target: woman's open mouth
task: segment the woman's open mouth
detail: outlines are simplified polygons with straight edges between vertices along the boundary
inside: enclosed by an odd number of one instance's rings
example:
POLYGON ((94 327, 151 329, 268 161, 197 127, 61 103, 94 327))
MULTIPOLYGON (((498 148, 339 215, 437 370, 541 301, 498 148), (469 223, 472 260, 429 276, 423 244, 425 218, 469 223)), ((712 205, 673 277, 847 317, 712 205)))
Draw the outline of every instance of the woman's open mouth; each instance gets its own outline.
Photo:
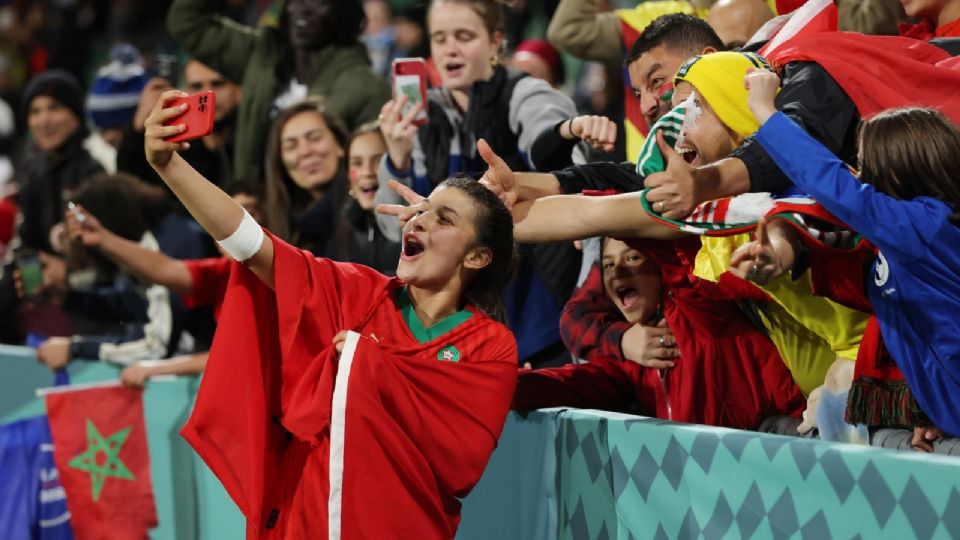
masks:
POLYGON ((449 77, 456 77, 462 74, 465 68, 465 64, 461 63, 449 63, 444 66, 446 72, 449 77))
POLYGON ((409 261, 415 259, 424 252, 425 249, 423 245, 411 232, 403 236, 402 243, 401 260, 409 261))
POLYGON ((624 309, 629 309, 636 303, 639 298, 639 294, 636 288, 627 286, 618 287, 615 292, 617 297, 624 309))

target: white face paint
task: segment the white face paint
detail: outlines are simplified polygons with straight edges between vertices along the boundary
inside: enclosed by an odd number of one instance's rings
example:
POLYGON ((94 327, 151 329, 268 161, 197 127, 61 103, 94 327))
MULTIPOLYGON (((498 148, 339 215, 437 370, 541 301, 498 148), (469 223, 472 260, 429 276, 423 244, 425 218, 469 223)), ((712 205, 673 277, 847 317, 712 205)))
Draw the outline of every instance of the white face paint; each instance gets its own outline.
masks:
POLYGON ((696 91, 694 91, 679 105, 685 108, 685 114, 675 147, 679 147, 683 142, 687 131, 694 128, 697 122, 702 115, 703 111, 696 101, 696 91))

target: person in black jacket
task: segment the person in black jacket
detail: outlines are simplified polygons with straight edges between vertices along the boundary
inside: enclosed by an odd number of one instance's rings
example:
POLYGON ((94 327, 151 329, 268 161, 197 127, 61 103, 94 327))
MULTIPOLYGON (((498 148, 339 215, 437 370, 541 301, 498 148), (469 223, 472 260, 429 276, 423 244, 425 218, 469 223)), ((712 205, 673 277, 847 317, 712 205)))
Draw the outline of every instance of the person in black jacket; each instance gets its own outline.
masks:
POLYGON ((387 275, 394 275, 400 251, 400 243, 387 239, 377 225, 374 210, 374 196, 379 186, 378 169, 382 158, 386 151, 386 144, 376 122, 363 125, 352 134, 348 150, 348 175, 350 183, 348 194, 351 199, 345 208, 346 218, 352 232, 350 246, 350 261, 367 265, 387 275))
POLYGON ((103 171, 102 166, 81 146, 89 132, 84 124, 83 93, 77 80, 67 72, 60 70, 48 70, 31 79, 21 99, 22 115, 26 118, 30 136, 15 167, 20 190, 18 201, 23 217, 19 232, 21 246, 51 253, 50 229, 61 220, 65 206, 71 195, 88 178, 103 171))

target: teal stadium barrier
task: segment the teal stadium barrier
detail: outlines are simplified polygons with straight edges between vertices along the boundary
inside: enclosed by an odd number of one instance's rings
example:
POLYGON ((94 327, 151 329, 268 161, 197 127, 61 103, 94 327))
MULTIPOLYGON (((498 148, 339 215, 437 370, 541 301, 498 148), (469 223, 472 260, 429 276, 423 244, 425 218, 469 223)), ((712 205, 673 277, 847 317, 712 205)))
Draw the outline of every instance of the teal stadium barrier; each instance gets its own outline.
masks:
MULTIPOLYGON (((754 538, 759 539, 903 539, 960 538, 960 459, 683 424, 600 411, 550 409, 523 414, 510 414, 498 447, 480 483, 465 501, 458 540, 543 540, 560 539, 591 540, 754 538)), ((216 479, 177 433, 191 409, 198 381, 190 377, 149 383, 143 398, 159 524, 150 538, 187 540, 244 538, 243 519, 216 479)), ((30 349, 1 347, 0 358, 0 423, 44 413, 42 401, 34 391, 51 383, 52 375, 36 362, 30 349)), ((74 383, 116 379, 118 369, 98 363, 73 362, 68 369, 74 383)))

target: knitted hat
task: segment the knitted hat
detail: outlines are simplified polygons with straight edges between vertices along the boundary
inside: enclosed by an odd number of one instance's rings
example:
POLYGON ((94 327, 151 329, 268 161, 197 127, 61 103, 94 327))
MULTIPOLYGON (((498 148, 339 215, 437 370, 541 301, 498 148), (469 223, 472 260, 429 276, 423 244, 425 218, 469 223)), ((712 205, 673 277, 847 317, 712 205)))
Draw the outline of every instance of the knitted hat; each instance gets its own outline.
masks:
POLYGON ((565 79, 565 71, 563 61, 558 51, 547 40, 533 39, 529 39, 521 42, 513 52, 514 56, 524 53, 533 54, 543 59, 550 69, 551 73, 558 84, 562 84, 565 79))
POLYGON ((142 65, 139 52, 132 45, 122 44, 113 48, 111 52, 111 62, 100 69, 93 83, 87 103, 87 107, 94 125, 102 129, 106 129, 123 126, 131 120, 138 106, 141 92, 148 81, 148 76, 142 65))
POLYGON ((28 117, 31 101, 38 96, 47 96, 55 99, 73 112, 82 123, 84 118, 83 95, 81 88, 76 78, 68 72, 58 69, 43 71, 31 79, 28 83, 21 98, 21 111, 24 118, 28 117))
POLYGON ((752 53, 734 52, 727 51, 692 57, 680 67, 675 77, 674 84, 685 81, 693 85, 701 96, 706 100, 722 122, 733 131, 742 137, 752 134, 760 127, 748 105, 748 92, 744 84, 744 78, 749 68, 773 70, 764 58, 752 53))

